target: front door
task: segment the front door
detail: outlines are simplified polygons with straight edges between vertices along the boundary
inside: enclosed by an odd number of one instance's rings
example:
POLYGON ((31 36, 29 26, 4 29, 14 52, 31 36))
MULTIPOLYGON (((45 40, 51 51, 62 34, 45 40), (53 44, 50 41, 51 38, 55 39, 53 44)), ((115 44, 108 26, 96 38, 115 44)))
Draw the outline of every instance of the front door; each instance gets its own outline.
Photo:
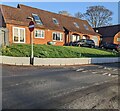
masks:
POLYGON ((98 45, 98 37, 97 36, 93 36, 92 39, 95 43, 95 45, 98 45))

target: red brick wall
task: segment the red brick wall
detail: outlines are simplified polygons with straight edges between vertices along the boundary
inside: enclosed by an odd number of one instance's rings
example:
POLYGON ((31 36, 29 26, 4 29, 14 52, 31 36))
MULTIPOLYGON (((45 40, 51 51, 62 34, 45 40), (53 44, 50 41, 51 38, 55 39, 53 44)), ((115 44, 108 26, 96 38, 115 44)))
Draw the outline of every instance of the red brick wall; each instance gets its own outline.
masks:
POLYGON ((120 38, 120 32, 118 32, 114 37, 114 43, 116 44, 120 44, 120 41, 117 41, 118 38, 120 38))
POLYGON ((112 43, 113 43, 113 37, 104 37, 102 40, 103 42, 112 43))
MULTIPOLYGON (((25 42, 26 44, 30 44, 30 32, 28 28, 29 27, 16 25, 7 24, 6 27, 8 28, 9 32, 9 40, 10 44, 14 43, 13 40, 13 27, 16 27, 25 28, 25 42)), ((43 38, 35 38, 35 36, 33 42, 34 40, 34 44, 47 44, 47 42, 52 41, 53 41, 52 38, 52 33, 55 32, 60 32, 60 31, 51 30, 45 29, 40 29, 45 31, 45 37, 43 38)), ((65 36, 64 32, 62 32, 60 33, 63 33, 63 40, 61 41, 54 41, 57 43, 55 45, 63 46, 65 42, 65 36)), ((101 36, 96 36, 98 37, 98 43, 99 45, 100 37, 101 36)), ((85 34, 78 33, 76 34, 79 34, 81 37, 85 34)), ((88 35, 90 38, 91 39, 93 35, 88 35)), ((69 39, 68 41, 67 39, 67 41, 71 42, 69 41, 70 39, 71 38, 66 38, 69 39)), ((70 33, 69 36, 70 37, 71 34, 74 34, 72 33, 70 33)), ((33 35, 34 37, 34 33, 33 31, 33 35)), ((36 29, 38 29, 37 27, 36 29)))
MULTIPOLYGON (((12 44, 13 42, 13 27, 16 27, 25 28, 25 38, 26 36, 25 40, 26 38, 25 42, 26 44, 30 44, 30 32, 28 28, 28 27, 16 25, 7 24, 6 27, 7 29, 8 27, 9 33, 9 43, 12 44)), ((45 37, 43 38, 36 38, 34 37, 34 44, 47 44, 48 41, 53 41, 52 38, 52 33, 55 32, 59 32, 61 31, 50 30, 44 29, 40 29, 45 31, 45 37)), ((57 43, 54 45, 60 45, 61 47, 64 43, 64 32, 60 32, 63 33, 63 41, 54 41, 57 43)), ((33 36, 34 36, 34 32, 33 31, 33 36)))
POLYGON ((120 44, 120 41, 118 41, 118 38, 120 38, 120 32, 119 32, 113 37, 104 37, 102 41, 105 42, 109 43, 120 44))

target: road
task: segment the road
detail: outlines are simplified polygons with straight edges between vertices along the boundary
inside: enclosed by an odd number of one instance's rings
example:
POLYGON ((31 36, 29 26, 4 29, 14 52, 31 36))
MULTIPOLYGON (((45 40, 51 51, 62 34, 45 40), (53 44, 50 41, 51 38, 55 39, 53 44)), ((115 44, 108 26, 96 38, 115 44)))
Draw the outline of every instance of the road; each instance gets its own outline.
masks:
POLYGON ((113 64, 93 65, 69 66, 51 67, 35 67, 31 66, 27 67, 17 66, 13 66, 3 65, 2 68, 2 77, 3 85, 2 83, 3 91, 2 89, 3 96, 2 100, 3 104, 2 105, 3 109, 118 109, 118 69, 119 71, 118 66, 120 66, 120 63, 111 63, 113 64))

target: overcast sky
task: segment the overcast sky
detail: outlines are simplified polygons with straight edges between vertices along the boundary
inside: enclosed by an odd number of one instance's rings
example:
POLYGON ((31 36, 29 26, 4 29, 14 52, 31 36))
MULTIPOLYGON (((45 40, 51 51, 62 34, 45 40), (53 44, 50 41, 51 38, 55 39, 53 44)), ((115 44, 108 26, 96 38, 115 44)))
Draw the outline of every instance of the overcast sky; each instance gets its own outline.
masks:
POLYGON ((63 10, 67 11, 73 15, 77 12, 85 13, 85 12, 87 8, 87 7, 91 6, 95 6, 98 5, 103 6, 112 11, 113 13, 113 17, 112 15, 113 21, 112 19, 112 24, 118 24, 118 2, 2 2, 2 4, 8 5, 10 6, 17 7, 17 4, 20 4, 18 3, 22 4, 37 8, 53 12, 57 13, 62 10, 63 10))

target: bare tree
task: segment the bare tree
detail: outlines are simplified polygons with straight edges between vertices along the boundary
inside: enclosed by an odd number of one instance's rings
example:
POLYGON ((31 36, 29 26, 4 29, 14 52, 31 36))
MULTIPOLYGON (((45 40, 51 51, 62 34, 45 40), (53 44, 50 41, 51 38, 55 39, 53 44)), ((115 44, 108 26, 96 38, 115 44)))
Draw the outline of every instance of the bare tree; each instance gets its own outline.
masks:
POLYGON ((111 17, 113 13, 108 9, 107 9, 103 6, 91 6, 87 8, 89 9, 86 10, 86 13, 83 14, 84 18, 88 21, 91 26, 95 28, 95 27, 99 27, 104 26, 112 24, 110 23, 112 19, 112 17, 111 17))
POLYGON ((59 11, 58 13, 63 15, 70 16, 72 15, 67 11, 62 10, 64 11, 59 11))
POLYGON ((77 18, 82 19, 84 17, 82 13, 81 12, 77 12, 77 14, 76 12, 74 16, 77 18))

